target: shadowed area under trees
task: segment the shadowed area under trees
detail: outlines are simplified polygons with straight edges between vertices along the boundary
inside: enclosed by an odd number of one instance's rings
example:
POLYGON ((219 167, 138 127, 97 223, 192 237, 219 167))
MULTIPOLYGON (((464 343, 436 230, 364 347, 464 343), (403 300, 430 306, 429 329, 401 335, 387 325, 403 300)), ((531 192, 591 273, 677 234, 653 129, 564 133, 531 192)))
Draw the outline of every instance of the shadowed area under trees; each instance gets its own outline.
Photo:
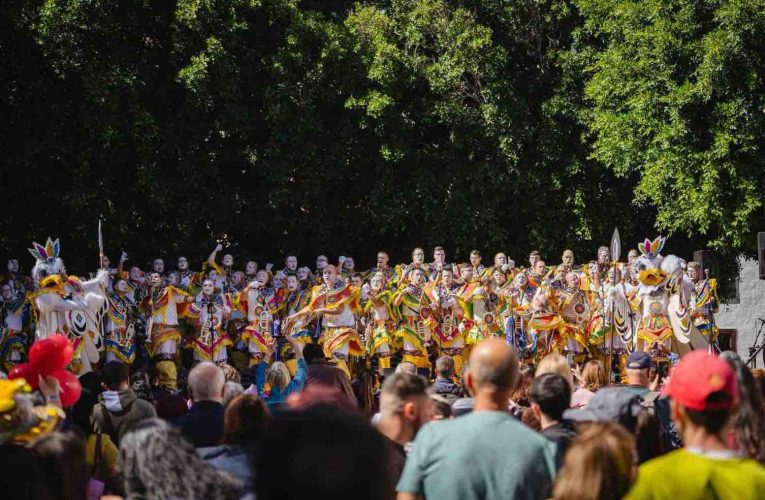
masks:
POLYGON ((178 0, 174 2, 41 0, 3 3, 0 9, 0 56, 5 63, 0 79, 0 144, 3 155, 0 173, 6 216, 0 219, 0 253, 20 258, 25 269, 32 263, 21 254, 32 240, 60 236, 67 267, 81 273, 96 267, 96 220, 103 216, 107 251, 114 261, 123 247, 143 267, 154 255, 173 259, 180 253, 200 262, 221 237, 239 258, 276 259, 286 251, 296 251, 306 262, 318 253, 354 255, 361 268, 371 265, 377 248, 387 249, 394 260, 404 259, 414 245, 444 245, 452 260, 466 260, 470 248, 506 252, 520 264, 533 247, 556 259, 565 247, 574 248, 579 262, 590 260, 618 225, 625 249, 658 232, 670 235, 666 250, 689 258, 694 249, 710 248, 722 254, 725 273, 734 273, 733 255, 754 254, 756 231, 765 228, 764 100, 765 1, 546 1, 412 1, 178 0))

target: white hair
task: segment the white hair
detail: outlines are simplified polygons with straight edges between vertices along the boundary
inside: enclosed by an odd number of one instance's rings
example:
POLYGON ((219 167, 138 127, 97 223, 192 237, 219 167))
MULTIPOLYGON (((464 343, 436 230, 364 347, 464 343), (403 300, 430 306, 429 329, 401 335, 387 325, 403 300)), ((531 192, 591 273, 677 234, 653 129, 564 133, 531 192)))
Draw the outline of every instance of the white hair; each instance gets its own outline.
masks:
POLYGON ((193 401, 214 401, 221 402, 225 383, 225 375, 222 369, 216 365, 210 362, 201 362, 191 369, 189 374, 187 384, 193 401))

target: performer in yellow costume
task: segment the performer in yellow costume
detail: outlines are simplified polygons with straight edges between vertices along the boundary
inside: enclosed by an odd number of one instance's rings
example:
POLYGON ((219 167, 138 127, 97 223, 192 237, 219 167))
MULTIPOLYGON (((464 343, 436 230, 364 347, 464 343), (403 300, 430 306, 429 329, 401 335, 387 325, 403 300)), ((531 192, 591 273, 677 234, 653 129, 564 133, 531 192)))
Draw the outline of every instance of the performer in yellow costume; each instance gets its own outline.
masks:
POLYGON ((433 287, 430 293, 433 303, 437 305, 435 312, 435 339, 442 354, 450 356, 454 361, 456 374, 461 374, 464 364, 465 334, 459 327, 464 313, 458 295, 461 287, 454 280, 453 270, 450 266, 441 270, 441 277, 433 287))
POLYGON ((193 350, 195 361, 211 361, 217 363, 226 363, 228 359, 227 347, 232 345, 232 341, 223 328, 223 323, 231 315, 231 304, 227 302, 228 296, 215 292, 213 280, 205 279, 202 284, 202 290, 193 303, 189 306, 187 316, 194 321, 194 333, 188 340, 187 346, 193 350))
POLYGON ((367 318, 366 333, 367 352, 371 355, 378 355, 378 369, 381 374, 387 373, 391 367, 391 357, 394 346, 393 341, 393 332, 395 327, 397 310, 393 306, 394 291, 385 288, 386 281, 384 272, 377 272, 372 275, 369 285, 365 285, 367 299, 364 309, 367 318))
POLYGON ((326 356, 334 358, 337 362, 338 366, 350 376, 350 372, 347 363, 349 356, 360 356, 363 352, 362 344, 356 328, 356 315, 360 313, 360 290, 356 287, 346 283, 339 279, 337 267, 328 264, 324 269, 322 275, 323 284, 312 288, 308 305, 293 315, 287 318, 287 327, 296 320, 309 315, 321 315, 321 333, 318 340, 322 345, 326 356))
POLYGON ((714 314, 718 312, 719 308, 719 301, 717 295, 717 279, 704 278, 701 266, 698 262, 691 262, 687 264, 687 271, 688 277, 693 284, 693 289, 690 294, 689 301, 689 308, 691 311, 691 317, 696 327, 703 336, 712 344, 716 342, 719 331, 714 319, 714 314))
POLYGON ((172 286, 163 287, 161 274, 156 271, 152 271, 149 276, 150 292, 141 304, 140 309, 148 318, 147 331, 150 342, 148 349, 149 354, 156 362, 156 366, 159 373, 158 383, 172 389, 176 388, 177 374, 175 362, 178 342, 181 338, 178 321, 180 316, 185 316, 187 304, 194 299, 186 293, 172 286))
POLYGON ((398 309, 401 322, 394 335, 403 346, 403 360, 414 363, 418 368, 426 369, 430 368, 427 345, 430 341, 431 335, 431 329, 427 320, 433 316, 430 312, 431 302, 423 287, 424 279, 424 270, 419 266, 408 271, 408 284, 398 290, 394 299, 394 306, 398 309))

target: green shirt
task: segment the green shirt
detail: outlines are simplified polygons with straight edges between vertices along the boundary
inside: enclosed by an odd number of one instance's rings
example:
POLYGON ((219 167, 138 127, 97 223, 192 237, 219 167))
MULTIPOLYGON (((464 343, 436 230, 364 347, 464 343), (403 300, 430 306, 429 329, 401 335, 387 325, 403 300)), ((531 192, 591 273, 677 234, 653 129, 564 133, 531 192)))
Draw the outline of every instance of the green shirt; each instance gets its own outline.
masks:
POLYGON ((680 449, 658 458, 648 461, 640 467, 637 482, 627 496, 629 500, 641 499, 694 500, 699 499, 744 500, 765 498, 765 468, 754 460, 739 458, 712 458, 680 449))
POLYGON ((506 413, 485 411, 472 413, 455 419, 430 423, 420 430, 414 443, 414 449, 407 459, 397 490, 422 495, 427 499, 448 500, 545 498, 550 493, 552 480, 555 472, 555 445, 539 434, 531 430, 506 413))

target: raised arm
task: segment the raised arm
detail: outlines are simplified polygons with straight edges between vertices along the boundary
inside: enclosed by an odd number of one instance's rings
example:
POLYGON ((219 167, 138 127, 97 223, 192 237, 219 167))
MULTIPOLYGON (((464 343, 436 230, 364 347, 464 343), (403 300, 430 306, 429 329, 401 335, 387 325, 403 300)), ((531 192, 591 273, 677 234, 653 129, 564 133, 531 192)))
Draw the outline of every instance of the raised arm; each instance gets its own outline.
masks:
POLYGON ((222 249, 222 245, 219 243, 207 258, 207 263, 212 267, 213 267, 217 264, 215 262, 218 251, 219 253, 222 249))

